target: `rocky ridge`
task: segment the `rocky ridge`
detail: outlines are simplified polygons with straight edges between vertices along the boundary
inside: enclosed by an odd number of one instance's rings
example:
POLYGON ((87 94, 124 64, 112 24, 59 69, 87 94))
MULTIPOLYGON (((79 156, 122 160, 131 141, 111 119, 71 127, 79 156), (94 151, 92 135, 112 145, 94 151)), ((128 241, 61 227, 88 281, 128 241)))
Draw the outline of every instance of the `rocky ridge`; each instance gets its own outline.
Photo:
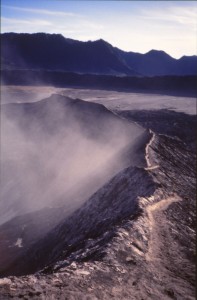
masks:
MULTIPOLYGON (((86 241, 85 247, 81 247, 81 252, 75 253, 73 257, 66 257, 42 271, 33 275, 17 277, 10 277, 1 279, 1 299, 31 299, 142 299, 195 299, 195 226, 196 222, 195 209, 195 195, 196 191, 195 182, 196 171, 194 162, 196 157, 190 145, 179 138, 157 133, 148 148, 149 160, 151 164, 144 170, 139 168, 138 172, 146 174, 150 180, 151 193, 136 197, 138 204, 135 216, 131 215, 121 219, 115 226, 110 228, 110 232, 106 231, 97 238, 86 241), (87 255, 90 249, 101 255, 87 255), (111 235, 110 239, 104 238, 111 235), (79 260, 75 254, 79 255, 79 260)), ((126 168, 126 173, 131 174, 131 170, 126 168)))

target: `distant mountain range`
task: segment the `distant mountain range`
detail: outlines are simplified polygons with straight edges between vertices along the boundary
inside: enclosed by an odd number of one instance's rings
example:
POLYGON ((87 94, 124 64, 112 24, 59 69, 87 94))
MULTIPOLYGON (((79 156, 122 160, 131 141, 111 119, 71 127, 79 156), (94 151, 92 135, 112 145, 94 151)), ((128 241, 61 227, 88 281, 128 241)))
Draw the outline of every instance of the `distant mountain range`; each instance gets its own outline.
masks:
POLYGON ((59 34, 55 34, 37 33, 33 34, 19 33, 5 33, 1 35, 1 69, 12 70, 24 69, 31 70, 40 70, 55 71, 74 72, 84 74, 114 75, 121 76, 157 76, 174 75, 178 76, 193 75, 197 75, 197 56, 184 56, 179 59, 175 59, 163 51, 152 50, 145 54, 130 52, 126 52, 114 47, 102 39, 94 41, 83 42, 66 38, 59 34))

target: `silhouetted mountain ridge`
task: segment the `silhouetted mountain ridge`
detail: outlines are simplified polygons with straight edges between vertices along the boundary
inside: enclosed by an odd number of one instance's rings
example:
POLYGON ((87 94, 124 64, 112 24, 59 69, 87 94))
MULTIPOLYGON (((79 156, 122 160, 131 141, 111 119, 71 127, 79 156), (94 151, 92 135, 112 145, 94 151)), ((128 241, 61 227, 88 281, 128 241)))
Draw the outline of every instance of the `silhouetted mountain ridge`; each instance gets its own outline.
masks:
POLYGON ((1 46, 3 62, 3 68, 30 69, 58 70, 65 71, 69 71, 81 73, 107 74, 130 75, 138 75, 130 68, 112 51, 110 45, 101 40, 93 42, 81 42, 70 39, 66 39, 62 36, 58 34, 46 34, 42 33, 32 34, 21 34, 10 33, 1 35, 2 46, 1 46))
POLYGON ((197 74, 197 56, 184 56, 179 59, 175 59, 163 51, 151 50, 144 54, 123 51, 113 46, 102 39, 91 41, 83 42, 64 37, 60 34, 55 34, 37 33, 33 34, 21 33, 3 33, 1 37, 2 69, 37 69, 48 70, 83 73, 125 76, 156 76, 175 75, 180 76, 197 74))
POLYGON ((193 75, 197 75, 197 56, 184 56, 179 59, 176 59, 172 57, 165 52, 160 50, 151 50, 144 54, 123 51, 117 48, 115 49, 119 56, 123 57, 127 65, 131 67, 132 66, 134 70, 140 74, 142 74, 145 76, 160 76, 173 75, 178 76, 193 75))

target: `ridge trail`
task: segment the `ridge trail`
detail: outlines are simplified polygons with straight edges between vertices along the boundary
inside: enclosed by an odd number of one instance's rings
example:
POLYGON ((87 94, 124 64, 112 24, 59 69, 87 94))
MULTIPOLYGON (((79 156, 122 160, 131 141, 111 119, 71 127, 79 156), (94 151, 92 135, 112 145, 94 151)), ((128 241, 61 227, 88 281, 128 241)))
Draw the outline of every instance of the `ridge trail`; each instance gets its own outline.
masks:
POLYGON ((172 203, 176 202, 181 201, 180 197, 176 195, 175 195, 168 198, 162 200, 156 203, 154 203, 150 205, 146 208, 147 216, 148 214, 149 223, 150 235, 150 239, 147 254, 146 252, 145 257, 147 261, 158 260, 157 256, 159 256, 159 253, 162 249, 162 242, 160 226, 164 227, 162 229, 168 228, 167 227, 165 215, 161 213, 166 210, 172 203))
POLYGON ((149 152, 149 148, 152 144, 155 138, 156 134, 150 129, 149 128, 149 133, 153 135, 152 136, 150 140, 146 146, 145 151, 145 158, 147 163, 147 167, 143 168, 146 170, 151 170, 159 168, 159 165, 156 165, 152 166, 150 159, 149 152))
MULTIPOLYGON (((161 199, 159 202, 153 203, 147 206, 146 209, 147 214, 149 222, 150 238, 148 245, 148 250, 146 254, 145 255, 146 260, 148 261, 152 261, 161 260, 157 258, 160 256, 159 253, 162 249, 163 242, 162 239, 162 230, 166 230, 168 226, 166 218, 164 214, 163 213, 172 203, 177 202, 182 200, 178 195, 174 194, 175 195, 170 196, 167 198, 161 199), (161 226, 163 226, 163 227, 161 231, 161 226)), ((145 157, 147 164, 147 168, 146 166, 145 170, 151 170, 159 168, 159 165, 152 165, 150 160, 149 149, 154 141, 156 135, 150 128, 149 131, 151 135, 152 133, 152 136, 145 149, 145 157)))

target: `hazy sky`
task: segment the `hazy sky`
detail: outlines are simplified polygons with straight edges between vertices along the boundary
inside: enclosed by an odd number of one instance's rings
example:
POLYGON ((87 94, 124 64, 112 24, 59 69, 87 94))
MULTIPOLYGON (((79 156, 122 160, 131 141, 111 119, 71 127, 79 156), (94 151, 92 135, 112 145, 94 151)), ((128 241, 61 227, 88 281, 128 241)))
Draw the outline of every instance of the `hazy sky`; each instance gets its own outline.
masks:
POLYGON ((32 33, 36 32, 61 33, 66 37, 85 41, 90 40, 103 39, 123 50, 144 53, 152 49, 163 50, 172 56, 178 58, 184 55, 197 55, 197 1, 82 1, 50 0, 1 0, 1 32, 25 32, 32 33))

